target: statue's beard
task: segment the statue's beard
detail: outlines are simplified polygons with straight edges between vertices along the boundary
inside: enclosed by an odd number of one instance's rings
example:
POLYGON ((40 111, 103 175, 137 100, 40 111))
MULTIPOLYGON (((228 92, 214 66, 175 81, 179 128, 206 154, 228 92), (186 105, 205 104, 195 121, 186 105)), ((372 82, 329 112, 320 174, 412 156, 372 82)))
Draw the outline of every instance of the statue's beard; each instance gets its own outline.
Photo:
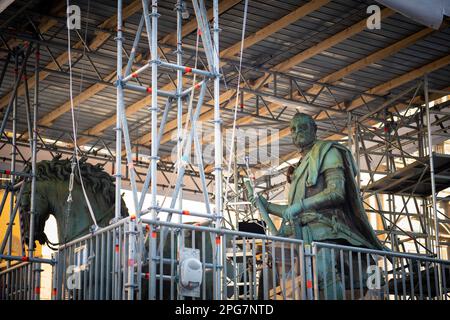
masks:
POLYGON ((300 149, 304 149, 310 146, 315 140, 315 135, 311 135, 307 134, 309 135, 297 135, 293 137, 293 143, 300 149))

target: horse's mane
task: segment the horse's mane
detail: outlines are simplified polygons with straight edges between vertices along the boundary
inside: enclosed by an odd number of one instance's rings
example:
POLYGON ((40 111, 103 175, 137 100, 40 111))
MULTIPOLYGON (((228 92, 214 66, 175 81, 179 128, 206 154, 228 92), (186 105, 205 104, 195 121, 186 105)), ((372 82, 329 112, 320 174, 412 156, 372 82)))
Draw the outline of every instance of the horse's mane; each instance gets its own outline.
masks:
MULTIPOLYGON (((90 189, 93 193, 97 194, 101 193, 108 202, 114 201, 115 191, 114 179, 106 172, 100 164, 93 165, 89 163, 84 159, 80 159, 79 164, 85 188, 90 189)), ((61 160, 58 156, 50 160, 44 160, 36 163, 36 179, 39 181, 43 181, 47 180, 52 181, 66 181, 69 183, 70 176, 72 169, 72 161, 69 159, 61 160)), ((81 185, 80 182, 77 165, 75 166, 74 183, 81 185)), ((26 171, 30 170, 29 166, 26 171)))

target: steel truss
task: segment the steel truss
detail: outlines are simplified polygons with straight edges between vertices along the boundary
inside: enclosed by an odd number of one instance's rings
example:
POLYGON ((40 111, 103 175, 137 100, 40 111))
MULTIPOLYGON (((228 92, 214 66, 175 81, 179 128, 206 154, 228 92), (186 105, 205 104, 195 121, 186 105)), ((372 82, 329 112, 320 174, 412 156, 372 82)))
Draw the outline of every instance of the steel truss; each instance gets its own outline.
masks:
MULTIPOLYGON (((406 248, 406 244, 412 244, 416 253, 426 253, 437 257, 441 256, 441 246, 443 242, 439 235, 440 224, 444 223, 445 214, 437 209, 438 193, 435 184, 437 178, 434 168, 438 155, 433 150, 433 139, 446 140, 449 136, 446 131, 445 122, 449 119, 447 115, 432 118, 430 114, 440 114, 450 107, 446 102, 430 107, 428 80, 426 76, 413 86, 399 95, 387 101, 371 112, 361 117, 353 117, 353 140, 355 145, 356 157, 369 175, 370 181, 362 188, 364 203, 368 211, 377 213, 381 217, 383 229, 378 232, 383 235, 385 243, 389 243, 393 250, 400 251, 411 251, 411 248, 406 248), (416 174, 420 178, 416 181, 411 181, 406 170, 404 176, 397 173, 403 168, 407 168, 412 162, 419 163, 424 167, 416 174), (375 175, 381 171, 386 178, 395 174, 399 175, 397 181, 387 181, 383 187, 377 187, 374 180, 385 181, 381 178, 375 179, 375 175), (368 121, 372 115, 381 120, 377 127, 372 127, 368 121), (397 100, 412 93, 406 104, 402 107, 397 100), (411 185, 407 188, 392 189, 406 180, 411 185), (418 186, 425 184, 428 189, 428 193, 418 192, 418 186), (421 93, 425 100, 418 103, 418 97, 421 93), (404 225, 400 226, 402 218, 404 225), (419 223, 419 228, 413 225, 419 223)), ((440 189, 444 189, 449 186, 447 181, 440 189)))

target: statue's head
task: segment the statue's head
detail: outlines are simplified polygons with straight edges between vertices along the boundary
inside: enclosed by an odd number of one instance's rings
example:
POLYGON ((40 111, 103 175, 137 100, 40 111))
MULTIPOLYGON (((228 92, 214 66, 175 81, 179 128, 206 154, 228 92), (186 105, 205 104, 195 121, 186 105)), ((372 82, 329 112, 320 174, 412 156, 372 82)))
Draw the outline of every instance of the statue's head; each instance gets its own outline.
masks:
POLYGON ((292 140, 295 145, 300 148, 304 148, 312 144, 316 139, 316 134, 317 128, 316 124, 314 120, 310 115, 302 113, 297 113, 292 119, 290 123, 290 127, 292 140))
MULTIPOLYGON (((44 160, 36 163, 36 183, 34 219, 34 240, 42 244, 48 241, 44 231, 45 224, 50 215, 54 216, 58 225, 58 235, 59 241, 69 241, 80 234, 76 233, 87 228, 93 224, 87 208, 83 201, 74 201, 71 206, 70 211, 67 211, 67 200, 69 193, 69 184, 73 163, 71 159, 61 160, 59 156, 51 160, 44 160), (71 225, 65 228, 66 223, 75 223, 76 227, 71 225)), ((106 172, 100 164, 93 165, 86 162, 85 158, 80 158, 78 166, 74 166, 74 172, 73 195, 81 194, 81 189, 78 167, 81 173, 94 213, 99 213, 98 220, 108 221, 114 218, 115 192, 115 186, 113 178, 106 172)), ((25 235, 28 244, 29 232, 29 225, 31 209, 31 182, 28 178, 24 183, 23 195, 20 200, 20 209, 25 225, 25 235)), ((128 217, 128 210, 122 198, 121 207, 121 217, 128 217)), ((28 166, 25 171, 30 173, 32 167, 28 166)))
MULTIPOLYGON (((49 209, 49 203, 47 197, 41 190, 41 182, 37 180, 36 184, 35 203, 34 226, 34 233, 33 238, 41 244, 45 243, 47 238, 44 232, 45 223, 48 218, 50 214, 49 209)), ((30 236, 29 233, 29 225, 31 209, 31 180, 24 180, 23 183, 24 183, 22 196, 20 199, 19 206, 23 220, 24 226, 24 237, 27 245, 30 236)))

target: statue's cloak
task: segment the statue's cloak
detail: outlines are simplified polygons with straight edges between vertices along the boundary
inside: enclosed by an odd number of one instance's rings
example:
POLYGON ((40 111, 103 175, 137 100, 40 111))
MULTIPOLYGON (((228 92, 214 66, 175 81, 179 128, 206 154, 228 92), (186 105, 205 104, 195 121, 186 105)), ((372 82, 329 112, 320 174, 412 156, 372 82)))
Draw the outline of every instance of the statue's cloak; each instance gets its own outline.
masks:
POLYGON ((343 206, 344 215, 346 216, 346 225, 351 231, 356 233, 373 249, 383 250, 385 249, 377 237, 368 220, 362 201, 359 188, 355 180, 357 173, 357 168, 350 150, 338 142, 324 141, 319 140, 314 145, 310 152, 302 159, 298 167, 295 171, 293 179, 293 184, 289 193, 289 204, 292 204, 297 198, 303 199, 305 196, 305 187, 315 186, 322 168, 322 165, 328 152, 333 148, 339 151, 343 161, 343 166, 345 177, 345 200, 343 206))

